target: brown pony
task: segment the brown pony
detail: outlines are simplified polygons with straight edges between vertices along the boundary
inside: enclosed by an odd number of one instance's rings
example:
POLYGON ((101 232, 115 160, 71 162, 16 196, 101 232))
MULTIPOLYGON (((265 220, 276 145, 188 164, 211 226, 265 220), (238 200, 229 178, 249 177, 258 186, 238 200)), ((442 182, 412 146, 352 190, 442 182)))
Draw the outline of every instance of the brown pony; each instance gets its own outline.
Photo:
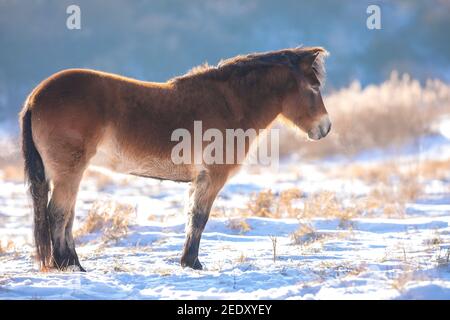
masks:
POLYGON ((222 132, 226 129, 266 129, 280 114, 316 140, 326 136, 331 126, 319 89, 324 76, 323 58, 328 53, 321 47, 304 47, 235 57, 221 62, 216 67, 204 66, 195 68, 186 75, 172 79, 165 83, 146 82, 93 70, 73 69, 58 72, 39 84, 28 97, 20 114, 25 171, 34 207, 34 235, 38 258, 42 269, 53 267, 65 269, 69 266, 77 266, 82 270, 75 248, 72 230, 77 193, 83 173, 94 158, 102 158, 108 167, 120 172, 147 177, 191 183, 189 204, 187 208, 186 238, 180 265, 201 270, 198 254, 201 235, 207 222, 213 201, 230 176, 239 168, 239 164, 175 164, 171 159, 171 150, 177 142, 171 141, 171 133, 178 128, 184 128, 192 132, 194 120, 202 120, 203 129, 216 128, 222 132))

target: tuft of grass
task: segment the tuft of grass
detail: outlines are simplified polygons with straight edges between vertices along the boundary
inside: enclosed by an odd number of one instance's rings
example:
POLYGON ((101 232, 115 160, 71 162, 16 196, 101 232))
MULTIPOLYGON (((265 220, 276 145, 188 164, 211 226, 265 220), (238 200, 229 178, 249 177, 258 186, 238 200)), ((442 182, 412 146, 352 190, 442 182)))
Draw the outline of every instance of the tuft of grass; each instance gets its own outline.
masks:
POLYGON ((247 262, 248 259, 246 255, 242 252, 241 253, 237 260, 238 263, 242 264, 246 262, 247 262))
POLYGON ((263 217, 276 218, 297 217, 299 213, 299 209, 293 206, 293 201, 301 198, 303 194, 298 188, 292 188, 279 192, 279 194, 275 194, 272 190, 264 190, 260 192, 252 194, 247 204, 247 210, 252 216, 263 217))
POLYGON ((424 239, 423 244, 426 246, 431 250, 439 249, 439 254, 441 250, 441 246, 444 242, 441 237, 441 235, 437 229, 435 229, 432 236, 428 239, 424 239))
POLYGON ((425 179, 436 179, 443 180, 450 179, 450 159, 443 160, 423 160, 419 163, 417 172, 419 176, 425 179))
POLYGON ((393 161, 386 162, 374 165, 350 165, 346 168, 335 174, 335 177, 350 179, 358 179, 363 181, 368 184, 371 188, 368 194, 355 200, 358 208, 366 215, 370 216, 383 214, 389 217, 404 217, 405 213, 405 205, 409 202, 414 201, 423 194, 423 185, 421 182, 425 178, 422 174, 422 168, 424 164, 428 167, 427 162, 417 161, 419 162, 396 163, 393 161))
POLYGON ((291 189, 284 190, 280 192, 276 206, 275 215, 280 217, 282 216, 295 217, 299 214, 298 208, 293 207, 292 201, 301 199, 303 195, 301 191, 297 188, 289 188, 291 189))
POLYGON ((247 221, 245 219, 241 218, 233 218, 228 221, 228 224, 227 224, 230 229, 237 231, 242 234, 247 232, 251 230, 251 228, 247 221))
POLYGON ((112 201, 100 202, 102 201, 97 201, 92 206, 81 228, 80 227, 75 233, 76 238, 99 231, 103 231, 103 239, 105 242, 112 241, 116 241, 124 237, 128 234, 128 230, 131 217, 135 214, 135 208, 128 204, 123 204, 112 201))
POLYGON ((158 274, 160 276, 164 277, 168 276, 172 276, 174 272, 169 268, 160 267, 153 270, 153 273, 158 274))
MULTIPOLYGON (((274 218, 296 218, 304 220, 316 218, 339 219, 339 228, 344 229, 352 229, 353 225, 352 220, 358 217, 366 217, 383 215, 389 217, 404 217, 406 204, 419 198, 423 192, 423 187, 420 183, 421 179, 416 170, 419 166, 409 164, 405 166, 400 166, 393 163, 386 166, 380 165, 368 167, 368 171, 363 165, 350 166, 335 176, 347 179, 360 179, 366 182, 370 188, 368 193, 364 195, 350 195, 351 201, 344 201, 336 193, 328 191, 320 191, 305 195, 297 188, 288 189, 277 194, 270 190, 264 190, 258 193, 253 193, 247 203, 246 210, 239 210, 241 215, 274 218)), ((346 199, 349 195, 344 195, 346 199)))
POLYGON ((16 245, 12 240, 8 240, 6 246, 3 246, 1 240, 0 243, 0 254, 4 254, 10 252, 15 252, 16 250, 16 245))
POLYGON ((310 224, 304 223, 300 223, 300 224, 297 230, 290 235, 291 238, 294 244, 299 245, 304 245, 312 243, 318 240, 324 239, 324 235, 322 234, 317 233, 313 226, 310 224))
POLYGON ((273 236, 269 236, 270 239, 272 243, 273 258, 273 262, 275 263, 277 258, 277 237, 273 236))
POLYGON ((412 281, 416 280, 413 271, 408 271, 400 273, 396 278, 392 279, 391 287, 400 292, 404 291, 408 283, 412 281))
POLYGON ((224 206, 215 206, 211 209, 210 216, 215 218, 220 217, 227 217, 228 215, 226 210, 224 206))
POLYGON ((441 249, 439 252, 437 259, 438 267, 448 268, 450 265, 450 248, 447 248, 444 254, 441 253, 441 249))
POLYGON ((250 212, 253 216, 264 217, 273 217, 273 211, 275 199, 275 195, 273 194, 272 190, 268 190, 259 192, 252 195, 248 203, 247 202, 247 207, 250 212))
POLYGON ((300 215, 301 219, 309 219, 318 217, 327 218, 335 218, 339 219, 339 226, 343 229, 347 229, 351 228, 351 220, 362 213, 360 211, 356 206, 345 206, 338 198, 335 193, 327 191, 321 191, 313 194, 307 197, 304 203, 304 207, 300 215))
POLYGON ((367 270, 367 265, 364 263, 356 264, 348 262, 339 262, 325 261, 321 261, 318 265, 312 272, 314 274, 318 277, 318 281, 323 282, 331 278, 339 279, 343 279, 347 277, 352 277, 357 276, 367 270))
POLYGON ((372 188, 367 195, 354 199, 355 207, 362 214, 372 216, 382 214, 391 217, 404 217, 405 213, 405 205, 409 202, 413 201, 420 197, 423 193, 423 184, 420 184, 424 177, 422 174, 422 167, 428 167, 427 161, 410 162, 404 163, 397 163, 393 161, 388 161, 378 164, 365 164, 349 165, 345 168, 334 174, 335 177, 347 179, 358 179, 363 181, 372 188))

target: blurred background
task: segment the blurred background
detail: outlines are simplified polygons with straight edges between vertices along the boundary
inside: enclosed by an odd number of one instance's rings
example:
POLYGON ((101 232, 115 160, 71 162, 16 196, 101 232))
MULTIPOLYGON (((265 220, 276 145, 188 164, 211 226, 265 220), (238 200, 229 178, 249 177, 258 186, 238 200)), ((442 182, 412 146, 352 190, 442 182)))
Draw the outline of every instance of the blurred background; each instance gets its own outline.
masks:
POLYGON ((116 297, 133 298, 142 298, 143 287, 156 288, 152 297, 198 297, 185 292, 199 292, 199 298, 219 297, 246 298, 264 297, 281 298, 307 296, 342 298, 348 293, 365 298, 449 298, 450 282, 450 0, 407 0, 387 1, 365 0, 213 0, 209 1, 141 0, 126 1, 112 0, 0 0, 0 297, 52 297, 53 288, 60 286, 54 297, 104 297, 110 292, 116 297), (184 224, 183 203, 187 189, 185 184, 120 175, 92 166, 86 172, 80 187, 74 226, 76 242, 88 270, 99 270, 82 280, 83 287, 74 289, 70 278, 61 273, 61 281, 48 286, 48 277, 23 277, 22 270, 33 272, 32 219, 30 201, 25 190, 17 114, 27 96, 38 83, 52 74, 66 68, 92 68, 149 81, 165 81, 205 62, 214 65, 222 59, 242 54, 300 46, 324 46, 331 54, 326 61, 327 79, 323 92, 325 104, 333 124, 329 136, 317 142, 307 141, 304 135, 280 124, 280 169, 247 166, 228 182, 215 201, 206 232, 214 232, 202 240, 203 255, 209 270, 218 270, 221 276, 195 275, 195 280, 179 281, 188 274, 179 270, 177 256, 182 245, 184 224), (73 3, 81 8, 81 30, 68 30, 66 8, 73 3), (381 30, 368 30, 368 5, 378 5, 381 10, 381 30), (332 295, 320 295, 319 286, 337 288, 332 295), (137 277, 123 277, 121 272, 136 273, 137 277), (442 282, 428 286, 426 278, 442 282), (111 290, 105 283, 105 277, 111 277, 111 290), (233 289, 249 295, 235 296, 233 289), (236 287, 235 267, 240 268, 236 287), (130 286, 137 288, 138 295, 130 291, 130 286), (424 289, 413 287, 421 282, 424 289), (353 281, 346 277, 360 277, 353 281))
POLYGON ((86 1, 36 0, 32 1, 0 0, 0 119, 5 120, 15 116, 28 92, 43 79, 62 69, 74 67, 93 68, 146 80, 164 81, 206 61, 214 65, 221 59, 245 53, 272 50, 300 45, 323 46, 332 53, 327 63, 328 76, 327 92, 347 86, 355 79, 363 85, 385 81, 393 70, 408 74, 421 81, 432 78, 450 81, 450 42, 447 37, 450 26, 450 0, 351 1, 347 0, 292 1, 246 0, 184 1, 168 0, 134 1, 104 0, 86 1), (81 30, 66 29, 66 7, 76 3, 81 9, 81 30), (369 30, 366 26, 367 8, 371 3, 381 7, 381 30, 369 30))
POLYGON ((163 81, 184 73, 194 66, 205 62, 216 64, 221 59, 252 52, 273 50, 301 45, 325 47, 331 54, 326 63, 328 75, 324 92, 328 109, 334 119, 333 134, 324 143, 303 145, 303 138, 284 129, 281 150, 282 155, 295 152, 307 157, 319 157, 335 154, 353 154, 367 148, 401 145, 410 139, 429 132, 435 119, 448 112, 450 69, 450 42, 447 34, 450 29, 450 0, 348 1, 336 0, 306 1, 233 0, 199 1, 154 0, 150 1, 56 1, 46 0, 24 1, 0 0, 0 119, 2 136, 14 136, 18 135, 17 114, 28 93, 41 81, 59 70, 76 67, 97 69, 149 81, 163 81), (70 30, 65 26, 68 15, 65 8, 76 3, 81 9, 81 30, 70 30), (381 30, 369 30, 366 25, 368 5, 377 4, 381 9, 381 30))

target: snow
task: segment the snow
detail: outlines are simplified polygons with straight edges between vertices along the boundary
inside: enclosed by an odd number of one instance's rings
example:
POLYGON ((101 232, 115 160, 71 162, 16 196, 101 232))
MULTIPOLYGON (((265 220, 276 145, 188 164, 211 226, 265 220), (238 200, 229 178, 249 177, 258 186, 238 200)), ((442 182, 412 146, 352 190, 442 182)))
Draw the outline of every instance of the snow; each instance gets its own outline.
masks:
MULTIPOLYGON (((94 201, 114 201, 131 204, 135 209, 128 235, 115 241, 105 242, 101 231, 79 237, 77 250, 83 265, 88 272, 39 272, 33 259, 31 206, 22 182, 0 181, 0 238, 3 251, 0 255, 0 299, 276 299, 450 299, 450 266, 447 255, 450 251, 450 196, 448 192, 448 180, 428 180, 423 182, 426 190, 424 196, 406 205, 406 215, 402 217, 358 217, 350 220, 350 227, 343 228, 338 218, 314 217, 308 223, 316 230, 308 243, 296 244, 291 236, 299 227, 300 221, 294 217, 278 218, 246 217, 250 230, 246 232, 230 228, 230 218, 226 216, 210 218, 201 242, 200 259, 205 269, 201 271, 181 268, 179 264, 180 254, 184 240, 184 217, 182 213, 188 185, 131 177, 108 173, 110 180, 101 184, 88 177, 83 181, 78 199, 75 229, 80 228, 94 201), (273 244, 276 237, 276 256, 274 261, 273 244)), ((236 208, 244 208, 251 193, 270 188, 276 192, 295 187, 305 192, 307 198, 313 192, 326 190, 340 193, 344 200, 351 201, 350 195, 362 195, 368 192, 369 186, 361 180, 330 177, 327 172, 339 170, 346 165, 342 160, 329 160, 312 162, 283 161, 278 172, 267 169, 242 171, 225 186, 215 204, 215 208, 230 213, 236 208)), ((444 134, 447 127, 443 126, 442 135, 421 139, 427 142, 427 148, 406 148, 398 159, 409 159, 414 156, 435 158, 450 154, 450 143, 444 134)), ((377 156, 367 154, 353 159, 353 163, 365 163, 369 159, 383 160, 383 154, 377 152, 377 156)), ((297 205, 302 206, 303 197, 297 205)), ((104 173, 103 169, 93 168, 104 173)))

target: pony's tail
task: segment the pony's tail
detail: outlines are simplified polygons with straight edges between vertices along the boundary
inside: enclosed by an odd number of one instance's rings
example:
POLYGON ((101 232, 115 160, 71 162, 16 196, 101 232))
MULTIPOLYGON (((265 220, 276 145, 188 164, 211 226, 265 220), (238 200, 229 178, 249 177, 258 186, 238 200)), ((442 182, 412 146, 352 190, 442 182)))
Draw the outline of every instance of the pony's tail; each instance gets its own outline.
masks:
POLYGON ((38 259, 42 270, 46 269, 51 265, 52 249, 49 219, 47 207, 48 203, 49 184, 46 179, 44 165, 41 157, 35 146, 32 135, 31 119, 32 113, 26 102, 21 115, 22 145, 22 151, 24 159, 24 164, 25 178, 29 185, 29 191, 32 199, 34 211, 34 236, 38 259))

